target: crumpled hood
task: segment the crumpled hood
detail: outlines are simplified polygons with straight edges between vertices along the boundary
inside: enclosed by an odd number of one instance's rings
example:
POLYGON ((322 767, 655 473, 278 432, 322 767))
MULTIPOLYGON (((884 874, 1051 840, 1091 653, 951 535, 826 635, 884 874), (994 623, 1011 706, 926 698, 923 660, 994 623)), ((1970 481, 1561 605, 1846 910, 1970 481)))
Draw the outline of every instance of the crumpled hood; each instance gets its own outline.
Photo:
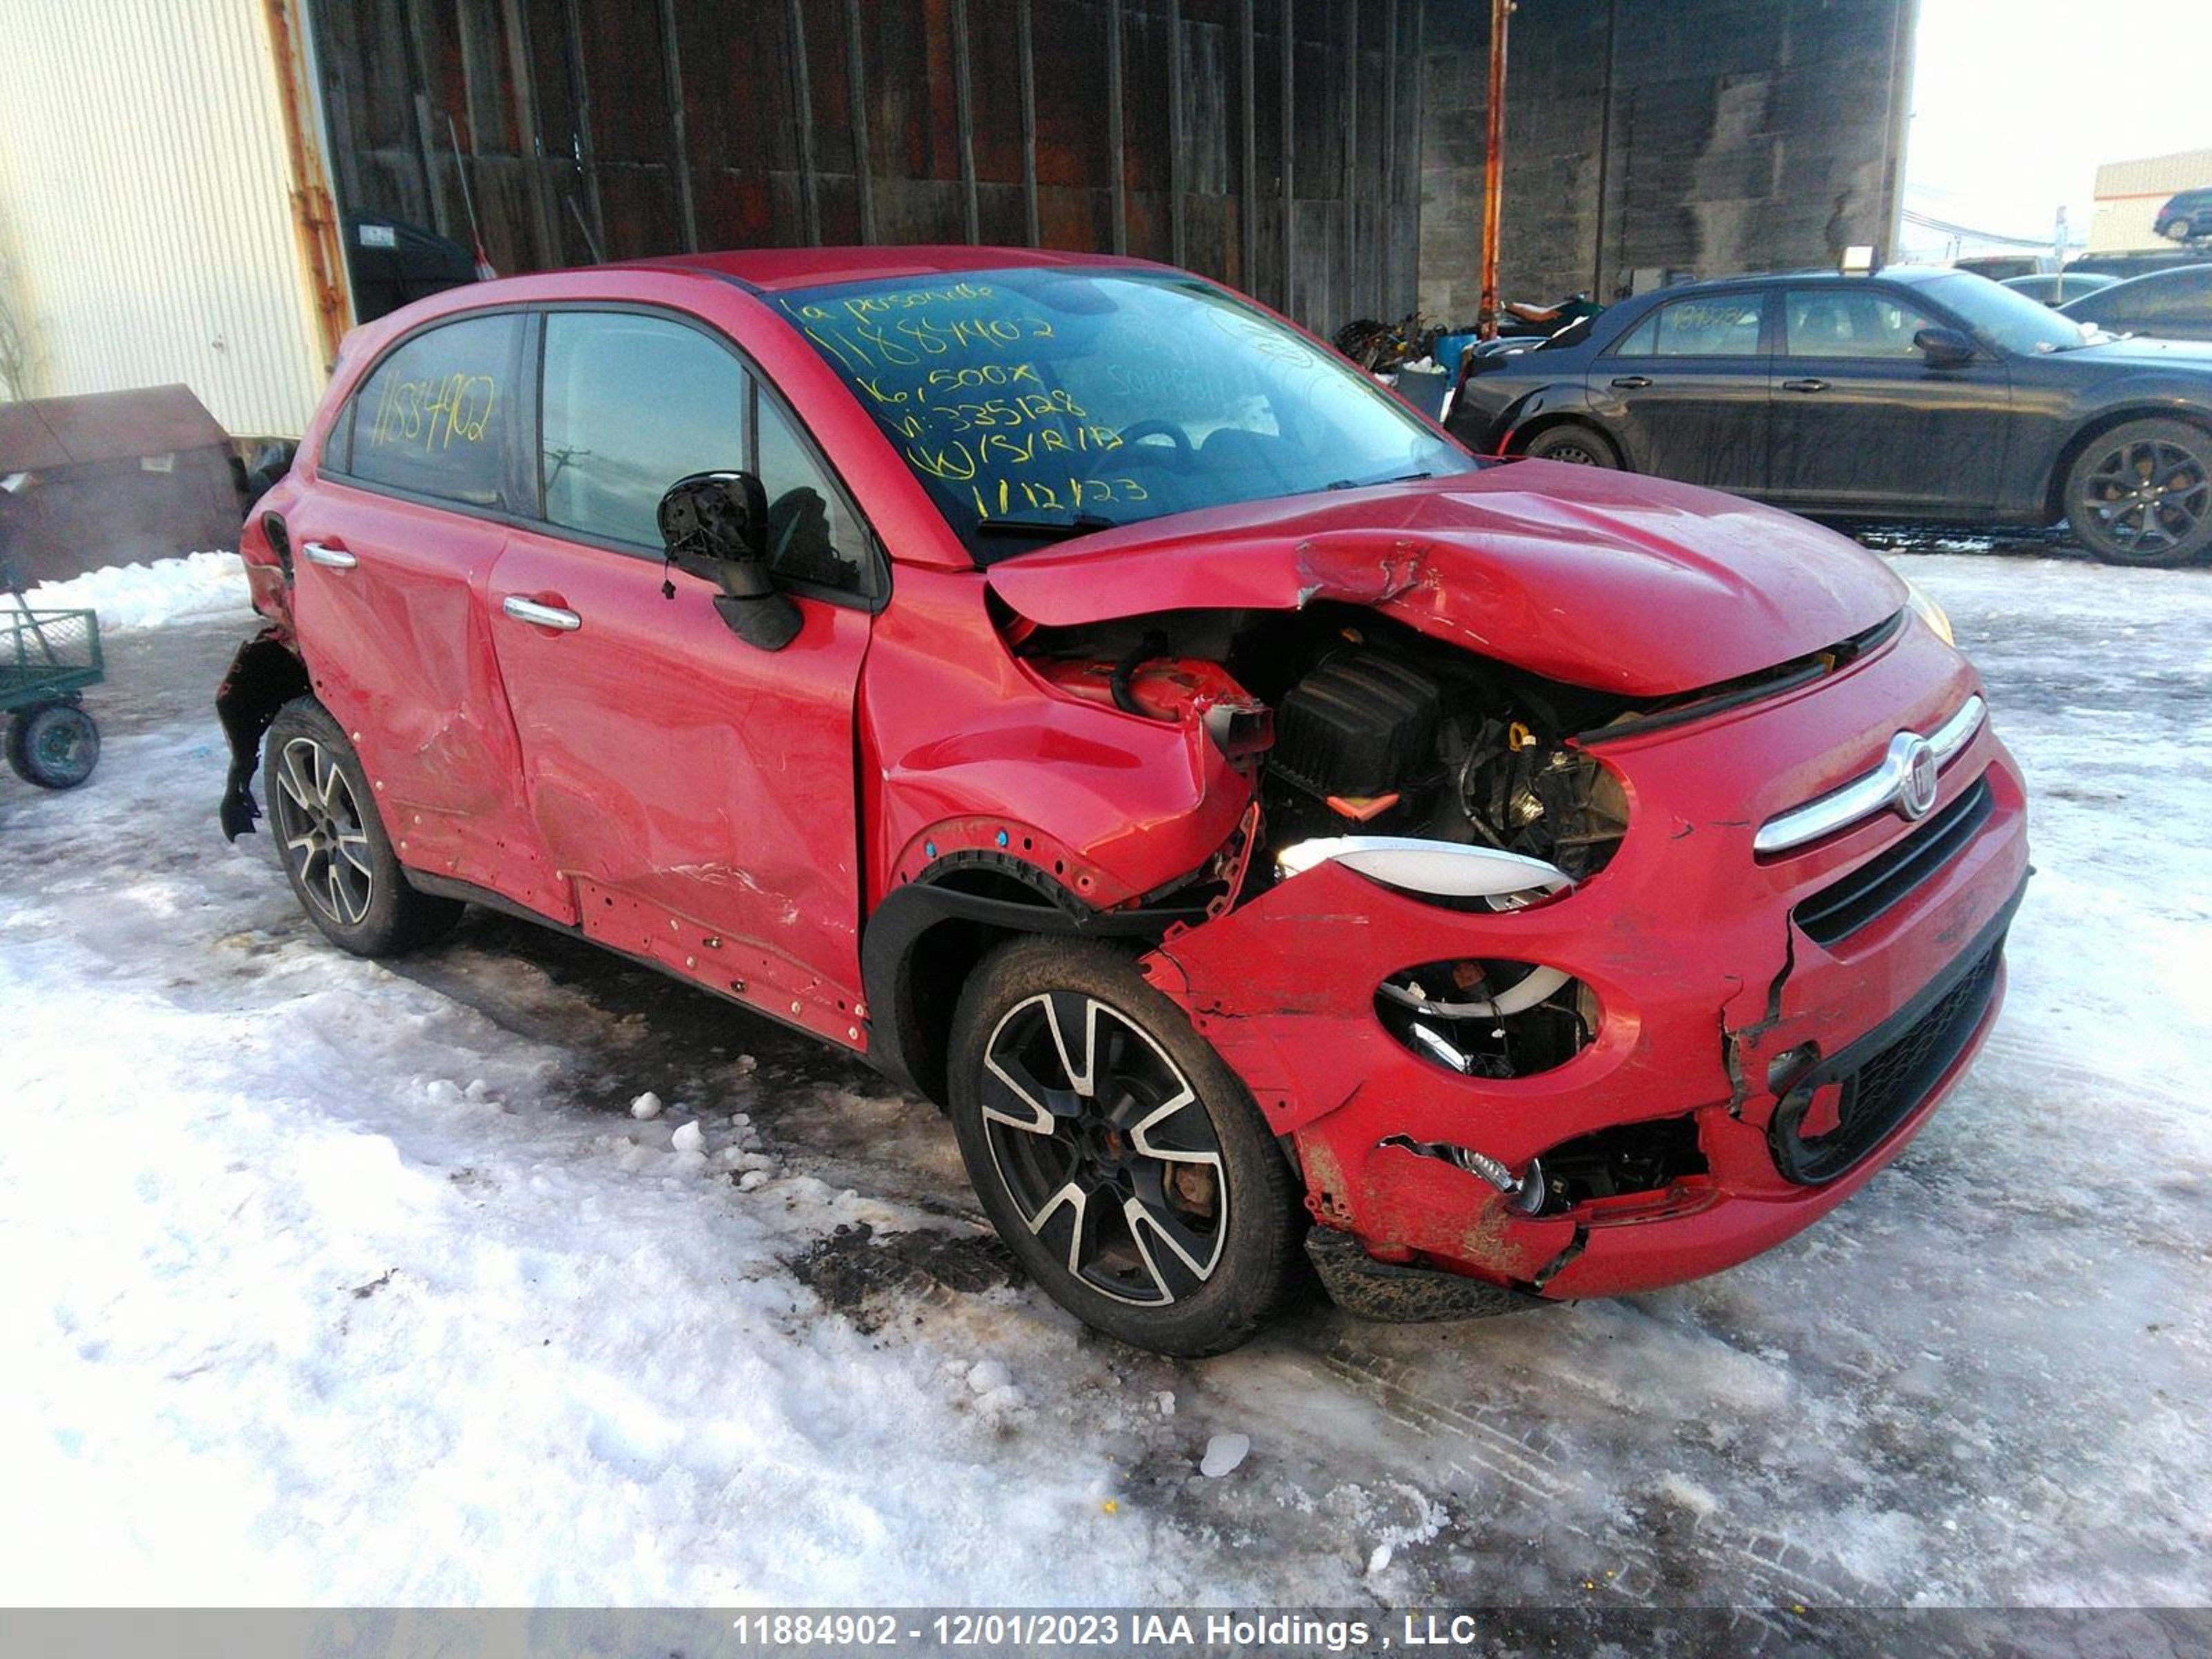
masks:
POLYGON ((1635 697, 1661 697, 1705 688, 1821 650, 1884 621, 1905 603, 1905 584, 1880 561, 1843 537, 1792 515, 1713 491, 1611 471, 1522 460, 1440 479, 1209 509, 1092 535, 1064 548, 1022 555, 988 569, 990 586, 1017 613, 1044 626, 1067 626, 1157 611, 1204 608, 1294 609, 1322 599, 1376 606, 1427 634, 1553 679, 1635 697))

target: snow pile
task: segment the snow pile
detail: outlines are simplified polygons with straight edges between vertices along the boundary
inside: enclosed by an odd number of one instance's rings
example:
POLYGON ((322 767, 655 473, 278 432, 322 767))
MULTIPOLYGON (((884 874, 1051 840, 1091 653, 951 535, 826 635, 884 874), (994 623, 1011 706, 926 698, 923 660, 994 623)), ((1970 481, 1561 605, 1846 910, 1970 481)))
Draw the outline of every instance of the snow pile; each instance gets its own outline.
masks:
POLYGON ((242 562, 235 552, 204 551, 143 564, 106 567, 66 580, 42 583, 27 591, 26 599, 33 609, 92 609, 97 611, 102 630, 115 633, 155 628, 178 622, 228 616, 244 617, 252 607, 242 562))

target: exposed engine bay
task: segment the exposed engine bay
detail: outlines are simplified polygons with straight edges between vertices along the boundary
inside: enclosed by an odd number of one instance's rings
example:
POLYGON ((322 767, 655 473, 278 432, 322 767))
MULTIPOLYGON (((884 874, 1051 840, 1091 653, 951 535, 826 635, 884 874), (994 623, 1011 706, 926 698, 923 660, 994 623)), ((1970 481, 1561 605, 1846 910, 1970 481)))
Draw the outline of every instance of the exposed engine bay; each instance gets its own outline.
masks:
MULTIPOLYGON (((1574 741, 1575 736, 1637 711, 1616 696, 1544 680, 1431 640, 1369 608, 1322 603, 1296 612, 1190 611, 1056 629, 1012 623, 1008 635, 1020 655, 1058 689, 1152 719, 1198 720, 1231 764, 1255 783, 1255 845, 1235 847, 1192 877, 1218 915, 1283 878, 1277 856, 1301 844, 1348 836, 1400 837, 1496 849, 1553 866, 1572 884, 1601 872, 1626 832, 1627 801, 1615 775, 1574 741)), ((1468 1076, 1526 1076, 1562 1064, 1590 1042, 1599 1013, 1587 987, 1540 963, 1470 960, 1414 964, 1376 988, 1376 1015, 1400 1042, 1433 1063, 1468 1076)), ((1435 899, 1435 902, 1510 909, 1526 898, 1435 899)))
MULTIPOLYGON (((1633 710, 1618 698, 1509 669, 1428 639, 1371 609, 1322 604, 1296 613, 1187 612, 1058 629, 1012 625, 1018 652, 1059 688, 1161 720, 1195 713, 1231 759, 1256 768, 1268 853, 1310 837, 1362 834, 1410 836, 1494 848, 1548 861, 1577 881, 1602 870, 1626 828, 1626 802, 1613 775, 1570 739, 1633 710)), ((1253 879, 1265 884, 1273 860, 1254 860, 1253 879)))

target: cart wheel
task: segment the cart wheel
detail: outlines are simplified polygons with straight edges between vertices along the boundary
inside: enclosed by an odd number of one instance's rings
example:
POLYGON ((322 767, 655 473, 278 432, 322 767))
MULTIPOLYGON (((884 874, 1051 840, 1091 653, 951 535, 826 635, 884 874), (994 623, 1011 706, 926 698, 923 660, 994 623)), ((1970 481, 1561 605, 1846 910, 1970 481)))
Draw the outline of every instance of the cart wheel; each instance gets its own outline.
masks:
POLYGON ((12 769, 25 781, 48 789, 61 790, 80 786, 92 775, 100 754, 100 738, 94 721, 81 708, 67 703, 51 703, 16 713, 11 722, 6 742, 7 758, 12 769))

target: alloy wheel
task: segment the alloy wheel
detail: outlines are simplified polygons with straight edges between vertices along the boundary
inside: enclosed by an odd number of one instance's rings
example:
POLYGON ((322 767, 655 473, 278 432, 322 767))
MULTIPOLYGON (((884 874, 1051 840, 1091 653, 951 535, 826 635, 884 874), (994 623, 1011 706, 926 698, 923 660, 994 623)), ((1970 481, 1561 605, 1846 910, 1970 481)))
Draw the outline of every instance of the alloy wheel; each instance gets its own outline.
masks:
POLYGON ((1069 1274, 1104 1295, 1136 1305, 1166 1305, 1195 1292, 1214 1273, 1227 1237, 1228 1198, 1220 1139, 1212 1117, 1182 1072, 1145 1031, 1109 1004, 1079 992, 1050 992, 1030 997, 1006 1012, 987 1042, 980 1089, 982 1127, 996 1172, 1025 1225, 1064 1261, 1069 1274))
POLYGON ((2197 532, 2212 509, 2212 477, 2202 458, 2178 444, 2160 439, 2139 438, 2112 447, 2085 477, 2076 506, 2124 556, 2151 557, 2182 544, 2197 532))
POLYGON ((278 788, 274 804, 284 851, 302 893, 318 909, 342 928, 357 927, 367 916, 375 894, 370 848, 361 810, 336 755, 323 744, 302 736, 285 743, 277 771, 278 788))

